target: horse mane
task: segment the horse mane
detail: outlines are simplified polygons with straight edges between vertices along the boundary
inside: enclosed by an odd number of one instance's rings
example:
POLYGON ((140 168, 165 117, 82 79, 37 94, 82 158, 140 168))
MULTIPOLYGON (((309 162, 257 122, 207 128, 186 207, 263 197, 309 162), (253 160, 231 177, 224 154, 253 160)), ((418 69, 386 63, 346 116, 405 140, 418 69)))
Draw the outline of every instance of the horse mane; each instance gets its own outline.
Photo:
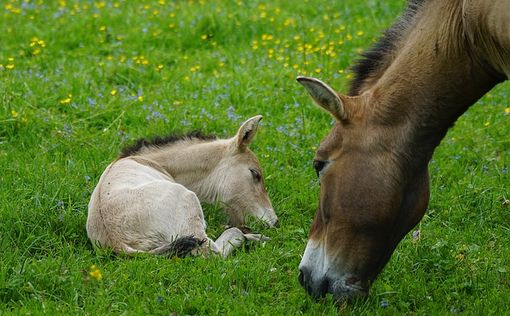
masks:
POLYGON ((144 138, 138 139, 135 143, 128 146, 122 149, 119 155, 119 159, 135 155, 141 152, 145 148, 155 147, 155 148, 182 141, 198 140, 199 141, 212 141, 217 139, 217 137, 212 135, 206 135, 199 131, 193 131, 186 134, 172 134, 162 137, 155 137, 148 139, 144 138))
POLYGON ((375 72, 387 68, 391 60, 386 59, 396 48, 397 42, 401 39, 405 32, 412 23, 416 14, 422 5, 427 0, 409 0, 406 9, 399 19, 388 29, 384 33, 382 37, 367 51, 361 55, 361 57, 352 68, 354 74, 354 78, 351 82, 349 95, 354 96, 360 94, 360 90, 364 82, 375 72))

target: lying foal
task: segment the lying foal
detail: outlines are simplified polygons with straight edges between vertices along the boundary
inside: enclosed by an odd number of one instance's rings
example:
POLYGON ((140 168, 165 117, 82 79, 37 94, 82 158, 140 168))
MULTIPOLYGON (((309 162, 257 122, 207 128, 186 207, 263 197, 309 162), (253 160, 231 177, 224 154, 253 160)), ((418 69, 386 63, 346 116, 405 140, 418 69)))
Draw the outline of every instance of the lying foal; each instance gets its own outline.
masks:
POLYGON ((170 137, 166 139, 156 139, 150 142, 141 139, 133 146, 124 150, 118 159, 109 165, 101 176, 99 182, 93 192, 89 204, 87 227, 88 236, 96 246, 112 248, 116 252, 132 253, 145 252, 160 254, 184 256, 188 253, 197 254, 212 252, 226 257, 246 240, 260 240, 263 236, 255 234, 245 234, 236 227, 229 228, 215 241, 208 238, 205 231, 206 224, 200 202, 220 202, 228 215, 231 225, 242 225, 249 214, 272 226, 277 223, 277 218, 265 190, 260 165, 256 157, 248 148, 255 135, 262 116, 258 115, 244 122, 235 136, 229 139, 219 139, 193 134, 182 137, 170 137))

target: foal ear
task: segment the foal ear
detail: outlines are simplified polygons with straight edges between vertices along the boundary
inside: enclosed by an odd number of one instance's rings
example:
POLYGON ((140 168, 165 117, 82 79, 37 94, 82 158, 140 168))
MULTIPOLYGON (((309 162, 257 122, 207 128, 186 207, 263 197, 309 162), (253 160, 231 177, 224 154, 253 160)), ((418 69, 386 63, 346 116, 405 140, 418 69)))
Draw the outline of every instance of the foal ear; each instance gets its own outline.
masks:
POLYGON ((262 115, 258 115, 249 119, 242 124, 238 131, 236 136, 234 138, 235 145, 237 150, 241 151, 245 150, 252 141, 257 131, 258 126, 261 119, 262 119, 262 115))
POLYGON ((339 120, 343 120, 347 118, 343 102, 337 93, 329 86, 320 80, 315 78, 309 77, 298 76, 296 80, 304 86, 310 94, 317 105, 321 107, 326 110, 339 120))

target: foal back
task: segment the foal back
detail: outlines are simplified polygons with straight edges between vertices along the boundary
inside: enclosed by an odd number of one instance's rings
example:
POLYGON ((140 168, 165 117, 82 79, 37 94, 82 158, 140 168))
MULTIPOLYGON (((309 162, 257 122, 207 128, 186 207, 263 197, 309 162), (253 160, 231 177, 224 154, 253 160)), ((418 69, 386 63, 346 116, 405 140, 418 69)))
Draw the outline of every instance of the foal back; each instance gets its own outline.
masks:
POLYGON ((205 228, 206 226, 199 200, 195 194, 180 184, 176 183, 168 173, 157 170, 132 158, 123 158, 109 165, 102 175, 92 195, 89 205, 89 215, 87 223, 87 231, 90 239, 102 246, 109 246, 116 252, 132 253, 137 252, 157 252, 179 237, 192 236, 198 240, 206 240, 205 228))

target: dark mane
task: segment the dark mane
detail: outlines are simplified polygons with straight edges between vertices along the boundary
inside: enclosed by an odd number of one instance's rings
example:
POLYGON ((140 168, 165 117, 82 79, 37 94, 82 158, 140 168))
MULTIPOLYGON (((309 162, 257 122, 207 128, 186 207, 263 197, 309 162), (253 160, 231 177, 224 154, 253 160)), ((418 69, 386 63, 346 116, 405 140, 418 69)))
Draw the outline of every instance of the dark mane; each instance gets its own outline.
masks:
POLYGON ((387 67, 387 62, 384 58, 394 51, 396 43, 402 36, 404 32, 412 22, 417 12, 421 5, 425 0, 409 0, 408 3, 407 8, 398 20, 388 29, 384 33, 377 43, 369 50, 362 54, 362 58, 352 67, 354 74, 354 78, 351 83, 349 95, 353 96, 360 94, 360 89, 364 82, 373 72, 378 70, 385 66, 387 67))
POLYGON ((155 137, 150 139, 146 139, 142 138, 137 140, 134 144, 128 146, 122 149, 120 155, 119 153, 119 158, 123 158, 135 155, 140 152, 143 148, 152 147, 159 147, 180 141, 187 140, 193 140, 212 141, 218 138, 215 136, 202 134, 200 131, 193 131, 193 132, 178 135, 174 134, 162 137, 155 137))

